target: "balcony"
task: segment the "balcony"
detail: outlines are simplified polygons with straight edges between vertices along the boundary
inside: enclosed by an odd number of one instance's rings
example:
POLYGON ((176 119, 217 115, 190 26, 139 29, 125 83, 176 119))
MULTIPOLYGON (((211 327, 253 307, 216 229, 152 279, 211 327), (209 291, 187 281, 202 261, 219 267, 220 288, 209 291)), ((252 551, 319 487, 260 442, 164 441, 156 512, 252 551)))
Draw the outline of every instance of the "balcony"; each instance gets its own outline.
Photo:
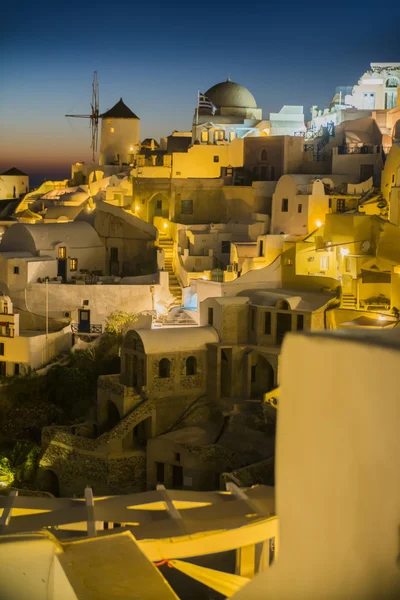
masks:
POLYGON ((73 333, 78 334, 90 334, 101 335, 102 333, 102 325, 100 324, 90 324, 88 327, 87 323, 71 323, 71 328, 73 333))
POLYGON ((379 146, 366 145, 360 146, 349 144, 345 145, 339 146, 337 148, 337 152, 339 155, 358 154, 375 154, 379 152, 380 148, 379 146))

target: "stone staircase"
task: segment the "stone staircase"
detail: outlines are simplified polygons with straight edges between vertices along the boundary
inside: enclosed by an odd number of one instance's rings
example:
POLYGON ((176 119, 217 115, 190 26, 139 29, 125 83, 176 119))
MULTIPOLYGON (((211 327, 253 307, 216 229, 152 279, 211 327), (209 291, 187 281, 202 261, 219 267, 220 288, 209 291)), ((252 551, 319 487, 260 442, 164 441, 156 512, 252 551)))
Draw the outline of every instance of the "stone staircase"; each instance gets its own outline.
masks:
POLYGON ((169 288, 170 292, 174 297, 175 299, 172 306, 182 306, 183 302, 182 289, 176 276, 173 269, 173 240, 166 235, 160 232, 159 236, 158 245, 164 252, 164 269, 168 272, 169 276, 169 288))
POLYGON ((342 294, 341 307, 341 308, 352 309, 356 309, 356 299, 353 293, 342 294))

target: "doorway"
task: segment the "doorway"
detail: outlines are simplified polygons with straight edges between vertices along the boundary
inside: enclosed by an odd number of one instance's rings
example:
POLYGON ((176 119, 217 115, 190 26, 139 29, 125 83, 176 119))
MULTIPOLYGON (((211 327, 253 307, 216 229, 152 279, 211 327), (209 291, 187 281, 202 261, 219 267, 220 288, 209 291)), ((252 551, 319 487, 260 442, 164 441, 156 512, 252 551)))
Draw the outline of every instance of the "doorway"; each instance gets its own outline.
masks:
POLYGON ((292 331, 292 317, 291 313, 277 313, 277 344, 281 344, 283 340, 286 333, 292 331))
POLYGON ((372 164, 361 164, 360 167, 360 181, 363 182, 367 181, 369 178, 374 176, 374 165, 372 164))
POLYGON ((66 258, 67 260, 66 251, 66 247, 61 245, 58 249, 57 260, 58 265, 57 270, 57 275, 62 278, 63 281, 67 280, 66 279, 66 258))
POLYGON ((78 314, 79 314, 78 329, 79 333, 90 333, 90 310, 86 309, 79 309, 78 314))
POLYGON ((183 486, 183 467, 178 465, 173 465, 172 468, 172 485, 173 489, 181 489, 183 486))
POLYGON ((221 349, 220 374, 220 397, 230 398, 232 389, 232 375, 231 371, 232 353, 232 348, 221 349))
POLYGON ((274 387, 274 371, 272 366, 266 357, 256 352, 252 352, 251 356, 250 379, 250 397, 253 399, 261 399, 265 393, 271 391, 274 387))

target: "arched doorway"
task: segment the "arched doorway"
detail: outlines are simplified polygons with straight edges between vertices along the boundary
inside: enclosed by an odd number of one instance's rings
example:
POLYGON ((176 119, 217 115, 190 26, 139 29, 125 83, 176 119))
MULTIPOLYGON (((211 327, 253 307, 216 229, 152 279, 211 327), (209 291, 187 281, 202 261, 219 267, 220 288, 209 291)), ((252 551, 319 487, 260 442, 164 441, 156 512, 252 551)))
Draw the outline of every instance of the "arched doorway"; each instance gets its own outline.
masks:
POLYGON ((39 469, 37 477, 37 484, 40 490, 46 492, 50 493, 57 497, 59 497, 60 494, 58 477, 54 471, 49 469, 39 469))
POLYGON ((250 392, 251 398, 257 399, 261 399, 265 393, 271 391, 274 387, 274 369, 266 357, 254 351, 251 355, 250 382, 250 392))
POLYGON ((112 401, 108 400, 107 405, 107 427, 109 430, 116 426, 120 421, 120 415, 118 409, 114 403, 112 401))
POLYGON ((155 217, 160 217, 166 219, 169 217, 169 201, 167 197, 162 193, 158 192, 151 197, 148 202, 148 221, 152 223, 155 217))

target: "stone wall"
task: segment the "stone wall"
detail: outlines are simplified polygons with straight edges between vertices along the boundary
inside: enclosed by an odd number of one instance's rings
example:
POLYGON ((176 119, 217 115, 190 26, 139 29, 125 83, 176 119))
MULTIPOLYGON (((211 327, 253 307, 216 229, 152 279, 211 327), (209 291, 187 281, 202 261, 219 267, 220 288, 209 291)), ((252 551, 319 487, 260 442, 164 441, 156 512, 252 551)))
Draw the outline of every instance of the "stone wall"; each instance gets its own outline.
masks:
POLYGON ((244 467, 231 472, 222 473, 220 480, 222 490, 226 488, 226 483, 232 481, 241 487, 250 487, 257 484, 262 484, 270 486, 274 486, 274 458, 272 457, 267 459, 244 467))

